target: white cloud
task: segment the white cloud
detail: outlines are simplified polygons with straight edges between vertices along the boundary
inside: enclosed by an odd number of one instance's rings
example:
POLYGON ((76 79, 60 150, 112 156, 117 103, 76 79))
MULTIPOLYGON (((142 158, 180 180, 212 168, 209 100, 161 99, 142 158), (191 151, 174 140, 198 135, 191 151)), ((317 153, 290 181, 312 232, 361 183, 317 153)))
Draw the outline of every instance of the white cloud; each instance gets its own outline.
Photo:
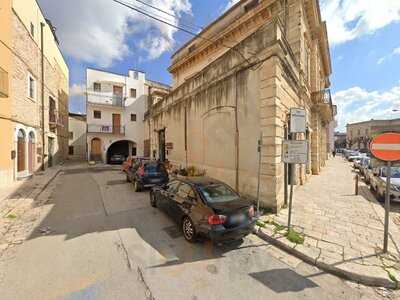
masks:
POLYGON ((225 11, 227 10, 234 5, 240 1, 241 0, 229 0, 229 1, 224 10, 225 11))
MULTIPOLYGON (((57 28, 57 33, 64 53, 77 59, 88 63, 92 63, 102 67, 108 67, 115 61, 124 59, 132 50, 132 45, 145 51, 150 59, 156 58, 166 51, 171 50, 174 44, 173 36, 177 29, 149 18, 110 0, 79 0, 59 1, 55 4, 55 0, 38 0, 46 15, 57 28)), ((145 0, 150 4, 179 17, 182 13, 191 13, 191 5, 189 0, 145 0)), ((151 12, 151 14, 160 16, 172 23, 176 22, 172 17, 147 7, 143 10, 151 12)), ((131 1, 129 3, 136 6, 140 6, 139 2, 131 1)))
POLYGON ((381 64, 389 59, 391 59, 393 56, 400 55, 400 47, 396 48, 389 54, 380 58, 377 62, 377 64, 381 64))
POLYGON ((385 119, 394 117, 398 117, 400 116, 391 110, 400 106, 400 80, 399 84, 387 91, 368 91, 359 87, 354 87, 338 92, 333 95, 333 100, 338 108, 338 113, 337 117, 338 123, 338 130, 344 131, 347 123, 351 123, 368 120, 372 118, 377 119, 385 119))
POLYGON ((372 34, 377 30, 386 26, 392 23, 400 20, 400 0, 383 0, 377 1, 355 0, 324 0, 321 4, 322 16, 327 22, 329 38, 331 45, 340 44, 368 34, 372 34))

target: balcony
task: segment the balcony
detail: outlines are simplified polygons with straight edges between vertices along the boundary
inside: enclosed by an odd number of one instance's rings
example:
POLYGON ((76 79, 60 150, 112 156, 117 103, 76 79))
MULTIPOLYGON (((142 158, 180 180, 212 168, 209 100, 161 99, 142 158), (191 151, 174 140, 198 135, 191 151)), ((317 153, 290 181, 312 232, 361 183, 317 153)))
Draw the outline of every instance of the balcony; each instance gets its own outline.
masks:
POLYGON ((125 135, 125 126, 120 126, 106 125, 102 125, 88 124, 87 127, 87 132, 90 133, 101 133, 110 134, 121 135, 125 135))
POLYGON ((336 114, 336 110, 337 110, 336 106, 332 104, 332 101, 330 89, 324 89, 324 90, 313 92, 311 96, 312 96, 312 100, 313 102, 317 107, 320 113, 322 118, 325 122, 329 122, 333 120, 333 119, 336 114))
POLYGON ((50 110, 49 115, 49 125, 52 126, 63 126, 62 120, 59 116, 57 111, 53 110, 54 111, 50 110))
POLYGON ((4 98, 8 97, 9 93, 9 87, 8 74, 5 70, 0 67, 0 98, 4 98))
POLYGON ((122 108, 125 106, 125 98, 122 96, 118 95, 114 95, 106 93, 98 92, 88 92, 87 95, 87 99, 88 103, 96 105, 100 105, 111 106, 122 108))

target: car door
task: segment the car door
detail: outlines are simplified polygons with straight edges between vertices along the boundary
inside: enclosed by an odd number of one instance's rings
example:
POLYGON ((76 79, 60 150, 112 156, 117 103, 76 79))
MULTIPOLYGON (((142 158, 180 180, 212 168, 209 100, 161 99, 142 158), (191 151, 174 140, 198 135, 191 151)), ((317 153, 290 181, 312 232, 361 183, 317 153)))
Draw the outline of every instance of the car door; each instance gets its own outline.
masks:
POLYGON ((171 215, 173 215, 172 200, 170 199, 174 199, 180 183, 181 182, 177 180, 173 180, 167 184, 165 188, 161 188, 159 189, 159 193, 157 201, 161 209, 162 209, 167 213, 171 215))

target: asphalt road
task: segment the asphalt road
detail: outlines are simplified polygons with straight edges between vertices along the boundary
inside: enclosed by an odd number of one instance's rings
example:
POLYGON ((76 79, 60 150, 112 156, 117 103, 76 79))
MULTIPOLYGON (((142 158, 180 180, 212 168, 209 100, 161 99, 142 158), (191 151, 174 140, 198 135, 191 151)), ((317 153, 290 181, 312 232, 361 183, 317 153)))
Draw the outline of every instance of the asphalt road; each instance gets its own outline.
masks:
POLYGON ((329 299, 366 299, 359 290, 337 278, 301 262, 291 263, 290 257, 270 255, 275 251, 273 247, 255 236, 246 237, 243 242, 218 247, 207 241, 196 244, 187 243, 173 221, 162 212, 150 206, 147 192, 134 193, 131 185, 126 182, 123 174, 116 170, 93 168, 71 169, 60 176, 52 183, 54 189, 49 203, 42 207, 41 217, 27 241, 15 248, 15 252, 0 264, 4 275, 0 282, 0 300, 49 299, 66 299, 70 300, 95 299, 188 299, 329 299), (48 226, 51 231, 44 236, 39 230, 48 226))

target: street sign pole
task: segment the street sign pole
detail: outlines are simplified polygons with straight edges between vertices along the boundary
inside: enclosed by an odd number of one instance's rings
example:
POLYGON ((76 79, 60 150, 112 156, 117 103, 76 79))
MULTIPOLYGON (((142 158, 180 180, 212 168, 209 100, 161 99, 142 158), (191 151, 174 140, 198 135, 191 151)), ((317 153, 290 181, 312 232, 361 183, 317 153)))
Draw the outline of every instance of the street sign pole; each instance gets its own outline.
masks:
POLYGON ((388 132, 375 136, 370 144, 370 150, 374 157, 380 160, 387 162, 386 177, 385 205, 384 237, 383 246, 383 252, 387 254, 388 248, 389 226, 390 211, 391 191, 391 171, 392 162, 400 161, 400 133, 394 132, 388 132))
POLYGON ((390 199, 391 179, 391 161, 388 161, 387 164, 386 176, 386 180, 385 209, 385 213, 384 234, 384 239, 383 252, 387 254, 388 248, 388 243, 389 225, 389 221, 390 203, 390 199))
POLYGON ((262 139, 262 132, 258 141, 258 162, 258 175, 257 192, 257 214, 260 215, 260 186, 261 168, 261 157, 262 139))
POLYGON ((291 227, 291 219, 292 211, 293 193, 293 189, 294 181, 293 183, 295 176, 295 168, 296 164, 291 164, 290 182, 290 192, 289 201, 288 218, 288 231, 291 227))

